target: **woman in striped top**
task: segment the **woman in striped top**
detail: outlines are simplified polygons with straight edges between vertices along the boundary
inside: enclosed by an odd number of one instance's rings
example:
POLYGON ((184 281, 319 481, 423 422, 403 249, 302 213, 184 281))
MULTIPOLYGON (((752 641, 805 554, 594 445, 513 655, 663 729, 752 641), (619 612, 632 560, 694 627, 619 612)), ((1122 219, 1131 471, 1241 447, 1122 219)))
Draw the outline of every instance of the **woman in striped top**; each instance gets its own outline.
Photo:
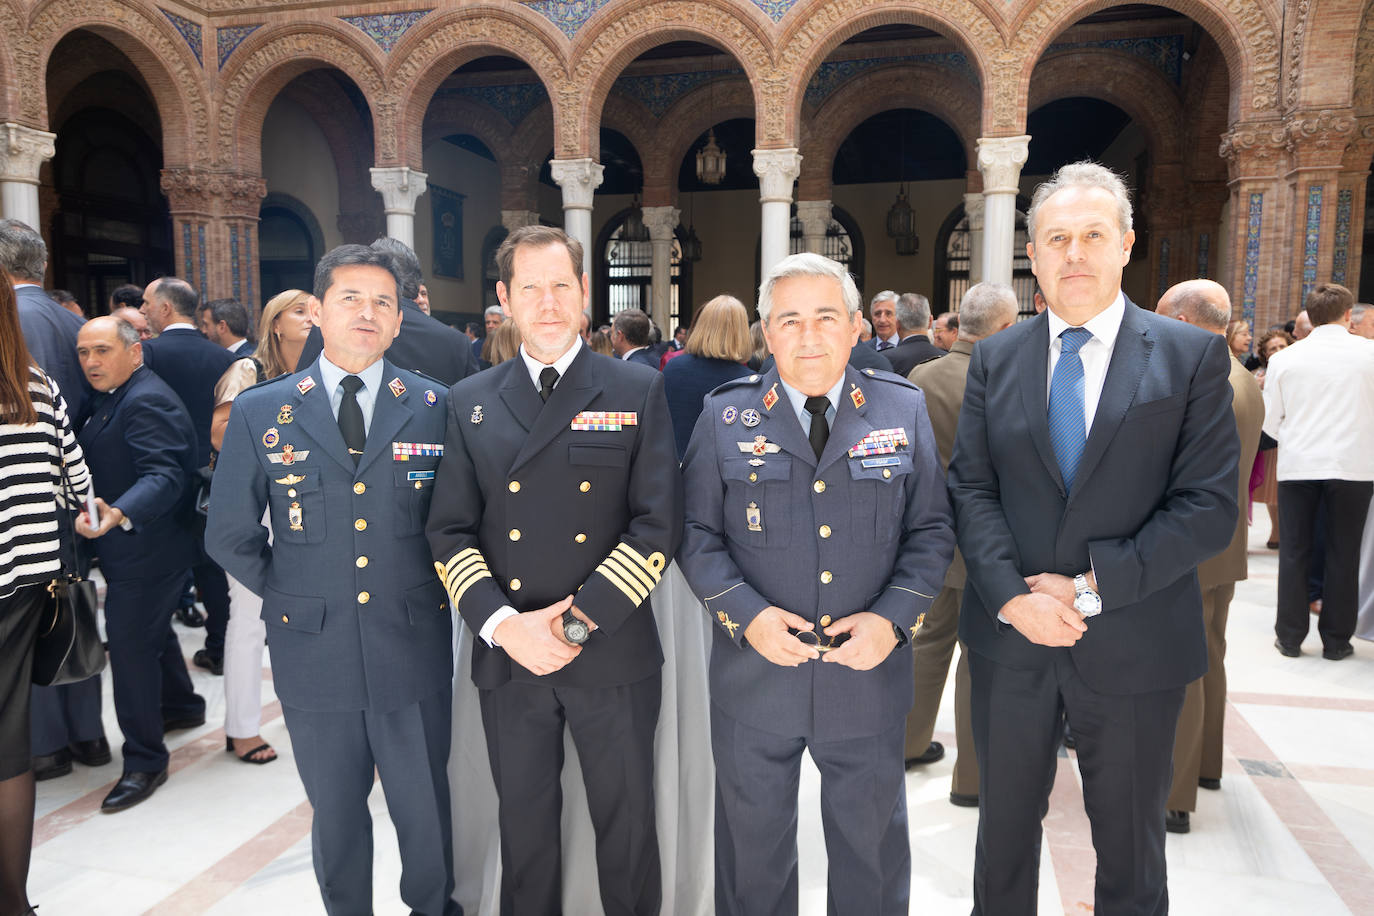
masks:
POLYGON ((0 676, 0 914, 31 914, 26 892, 36 791, 31 768, 29 702, 32 656, 48 582, 61 570, 58 512, 78 509, 67 505, 62 491, 61 468, 63 461, 79 499, 89 491, 90 481, 81 450, 67 420, 65 404, 54 382, 33 366, 20 329, 11 279, 0 271, 0 520, 0 676))

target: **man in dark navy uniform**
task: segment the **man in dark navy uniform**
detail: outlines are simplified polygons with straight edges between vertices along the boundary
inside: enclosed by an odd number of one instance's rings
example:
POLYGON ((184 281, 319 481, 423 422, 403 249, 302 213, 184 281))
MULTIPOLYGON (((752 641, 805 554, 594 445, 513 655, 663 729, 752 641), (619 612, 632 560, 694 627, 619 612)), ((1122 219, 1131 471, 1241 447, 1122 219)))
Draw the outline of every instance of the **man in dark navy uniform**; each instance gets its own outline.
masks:
POLYGON ((422 534, 443 441, 446 389, 430 379, 395 367, 381 356, 402 326, 398 286, 390 254, 347 244, 328 253, 317 266, 311 317, 323 334, 323 354, 309 369, 244 391, 234 402, 214 480, 208 526, 208 550, 232 575, 261 597, 275 680, 299 773, 315 812, 311 848, 325 908, 332 916, 365 916, 372 911, 372 818, 366 801, 378 771, 401 848, 401 898, 417 915, 444 916, 460 912, 453 891, 450 803, 446 769, 449 754, 452 662, 450 609, 422 534), (261 518, 270 508, 271 544, 261 518))
POLYGON ((499 299, 523 335, 520 356, 457 384, 450 394, 450 417, 428 530, 434 560, 454 604, 475 636, 471 677, 477 686, 499 807, 502 851, 502 912, 540 914, 561 912, 560 776, 566 723, 578 751, 595 835, 602 909, 606 914, 656 913, 662 896, 653 796, 653 740, 659 711, 661 651, 649 597, 680 541, 682 493, 661 373, 642 366, 600 357, 582 343, 579 330, 588 295, 581 246, 560 230, 533 225, 513 231, 497 252, 499 299))

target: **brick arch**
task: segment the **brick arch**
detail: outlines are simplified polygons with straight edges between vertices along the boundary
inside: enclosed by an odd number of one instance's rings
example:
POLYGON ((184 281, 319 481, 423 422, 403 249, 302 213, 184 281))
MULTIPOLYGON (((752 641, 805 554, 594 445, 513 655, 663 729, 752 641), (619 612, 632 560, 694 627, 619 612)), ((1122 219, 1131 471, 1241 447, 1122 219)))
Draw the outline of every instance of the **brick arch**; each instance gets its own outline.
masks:
POLYGON ((162 150, 165 165, 171 166, 205 162, 209 157, 209 117, 202 70, 186 43, 166 18, 111 0, 53 0, 36 8, 30 18, 26 36, 21 40, 20 105, 21 116, 26 123, 42 127, 48 123, 46 80, 47 64, 54 48, 64 37, 76 30, 88 30, 115 46, 133 64, 148 87, 157 108, 162 127, 162 150))
POLYGON ((162 129, 156 106, 146 104, 145 100, 118 96, 101 87, 94 78, 101 74, 116 72, 127 77, 152 99, 153 94, 142 73, 115 48, 88 30, 79 30, 80 34, 70 33, 62 39, 64 60, 57 66, 49 65, 45 89, 48 106, 48 129, 57 133, 70 116, 84 107, 108 107, 119 111, 146 131, 150 137, 160 138, 162 129))
POLYGON ((1103 49, 1099 50, 1080 50, 1052 55, 1041 59, 1033 72, 1027 102, 1027 115, 1045 105, 1061 99, 1078 96, 1098 99, 1113 104, 1144 127, 1148 146, 1157 162, 1177 162, 1183 158, 1184 124, 1183 111, 1175 88, 1155 68, 1144 62, 1120 52, 1103 49))
MULTIPOLYGON (((1218 46, 1226 63, 1231 90, 1228 120, 1233 122, 1247 116, 1277 116, 1279 112, 1279 33, 1262 5, 1251 0, 1152 0, 1153 4, 1176 11, 1200 25, 1218 46)), ((1069 27, 1085 16, 1119 4, 1120 0, 1045 0, 1023 12, 1015 22, 1014 40, 1008 49, 1012 62, 1020 61, 1019 81, 990 128, 1005 136, 1023 133, 1030 76, 1050 44, 1069 27)))
POLYGON ((808 0, 779 40, 779 71, 786 75, 781 86, 780 110, 771 116, 785 119, 775 129, 781 136, 795 140, 800 133, 799 125, 806 87, 817 69, 840 44, 863 31, 882 25, 905 24, 929 28, 950 40, 969 59, 981 88, 983 109, 990 107, 1005 41, 997 24, 1001 15, 982 0, 892 0, 877 7, 836 0, 808 0))
POLYGON ((1219 49, 1212 43, 1199 48, 1193 62, 1194 69, 1189 90, 1182 103, 1187 114, 1184 123, 1185 130, 1184 159, 1189 180, 1225 182, 1227 177, 1226 160, 1218 153, 1218 140, 1228 127, 1227 116, 1229 89, 1224 62, 1219 49))
POLYGON ((218 128, 214 153, 216 166, 251 175, 261 174, 261 129, 267 110, 279 92, 294 78, 313 69, 334 68, 343 72, 363 94, 371 110, 376 150, 376 161, 384 161, 383 149, 395 147, 394 110, 382 76, 378 48, 364 36, 359 39, 357 29, 330 22, 305 23, 255 31, 234 54, 234 61, 220 78, 218 128))
POLYGON ((1374 0, 1370 0, 1365 7, 1355 36, 1353 91, 1352 105, 1358 113, 1366 115, 1374 114, 1374 0))
POLYGON ((1361 25, 1368 23, 1374 6, 1343 1, 1307 0, 1303 3, 1292 5, 1293 14, 1285 29, 1283 54, 1284 66, 1283 105, 1285 109, 1339 109, 1351 106, 1353 95, 1372 92, 1374 88, 1356 82, 1361 25))
POLYGON ((499 164, 515 156, 511 146, 513 127, 503 116, 489 106, 472 99, 450 97, 433 101, 426 109, 421 138, 421 150, 451 134, 469 134, 479 139, 496 157, 499 164))
MULTIPOLYGON (((22 109, 20 88, 15 50, 10 41, 0 42, 0 122, 14 121, 19 117, 22 109)), ((22 13, 11 0, 0 0, 0 27, 6 35, 13 36, 15 44, 22 45, 25 41, 25 20, 22 13)))
POLYGON ((419 167, 423 146, 422 135, 426 112, 440 84, 457 68, 475 59, 492 55, 511 56, 530 66, 552 99, 566 82, 566 67, 562 47, 565 41, 546 19, 517 4, 506 6, 475 6, 425 17, 397 46, 387 73, 400 101, 398 125, 400 135, 396 156, 394 164, 419 167))
POLYGON ((921 64, 892 64, 866 72, 847 81, 807 117, 808 124, 817 126, 802 135, 803 158, 799 180, 799 199, 829 199, 834 159, 841 144, 855 128, 874 115, 896 108, 913 108, 929 112, 948 124, 961 139, 969 168, 974 167, 976 142, 980 125, 977 112, 980 94, 975 86, 944 68, 921 64))
POLYGON ((364 122, 338 84, 320 72, 311 72, 289 82, 279 94, 303 108, 323 133, 333 155, 337 178, 339 209, 340 215, 378 209, 377 196, 371 185, 370 168, 373 164, 368 151, 356 138, 372 126, 364 122))
POLYGON ((769 19, 752 4, 731 4, 726 0, 668 0, 651 4, 626 0, 599 12, 583 30, 586 35, 575 44, 570 59, 576 62, 568 92, 559 96, 557 155, 561 158, 598 157, 599 143, 595 129, 611 87, 627 65, 642 53, 658 45, 679 40, 699 41, 724 50, 739 64, 757 95, 767 87, 762 75, 772 71, 773 53, 769 19))
POLYGON ((615 130, 628 139, 639 157, 644 172, 645 190, 647 190, 648 172, 648 159, 655 151, 657 142, 656 119, 641 105, 628 97, 612 92, 607 98, 598 126, 615 130))
POLYGON ((645 171, 645 189, 644 198, 646 206, 662 206, 674 204, 677 194, 677 177, 683 157, 687 155, 694 141, 711 126, 727 120, 756 117, 754 89, 742 79, 734 78, 700 86, 679 100, 662 115, 651 145, 651 153, 643 159, 645 171))

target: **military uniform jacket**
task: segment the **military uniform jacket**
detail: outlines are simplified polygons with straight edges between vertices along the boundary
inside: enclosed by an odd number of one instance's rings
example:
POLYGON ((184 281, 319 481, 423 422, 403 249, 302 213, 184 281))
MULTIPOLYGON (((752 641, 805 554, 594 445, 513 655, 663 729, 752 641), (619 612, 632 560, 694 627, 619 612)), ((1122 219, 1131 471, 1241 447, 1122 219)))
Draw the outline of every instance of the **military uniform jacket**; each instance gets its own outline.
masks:
POLYGON ((423 532, 444 437, 446 388, 432 380, 394 367, 385 362, 364 451, 356 467, 349 456, 316 364, 308 370, 249 388, 235 400, 214 477, 206 538, 207 551, 225 570, 262 598, 277 693, 285 704, 314 711, 393 710, 446 688, 452 677, 451 616, 442 585, 435 576, 423 532), (260 520, 269 507, 272 543, 260 520))
POLYGON ((680 567, 716 625, 710 667, 712 700, 733 718, 773 734, 833 740, 876 734, 897 724, 912 706, 912 656, 900 647, 867 673, 816 660, 791 669, 774 665, 750 648, 742 636, 756 615, 771 604, 815 621, 817 628, 864 609, 893 621, 910 638, 940 587, 954 548, 951 512, 922 392, 908 381, 890 373, 846 368, 841 399, 819 463, 774 370, 722 385, 707 397, 685 458, 686 521, 680 567))
POLYGON ((674 553, 681 538, 682 490, 661 373, 636 364, 606 358, 583 346, 545 404, 532 383, 523 358, 512 359, 460 382, 451 390, 448 430, 428 530, 433 556, 452 601, 476 637, 489 617, 506 604, 518 611, 538 610, 576 593, 575 603, 598 625, 573 663, 541 678, 511 661, 505 652, 475 638, 472 677, 479 688, 494 688, 512 679, 554 686, 607 686, 632 683, 656 672, 663 661, 648 597, 674 553))

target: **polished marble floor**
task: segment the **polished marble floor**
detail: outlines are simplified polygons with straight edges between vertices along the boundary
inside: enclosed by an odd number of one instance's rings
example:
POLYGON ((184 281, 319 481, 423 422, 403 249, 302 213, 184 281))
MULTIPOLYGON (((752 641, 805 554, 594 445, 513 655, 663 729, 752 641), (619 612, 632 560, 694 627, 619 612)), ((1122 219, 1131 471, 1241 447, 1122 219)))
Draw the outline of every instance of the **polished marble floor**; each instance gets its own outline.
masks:
MULTIPOLYGON (((1231 913, 1374 916, 1374 643, 1356 641, 1355 657, 1336 663, 1321 660, 1315 631, 1298 659, 1283 658, 1271 647, 1277 556, 1263 547, 1262 530, 1251 541, 1251 579, 1239 585, 1229 622, 1227 756, 1221 792, 1201 792, 1190 835, 1170 835, 1168 850, 1172 911, 1177 914, 1231 913)), ((117 750, 114 763, 40 784, 30 894, 44 916, 75 914, 322 914, 310 860, 310 810, 290 759, 290 744, 268 677, 263 680, 264 735, 286 759, 265 767, 245 766, 223 751, 221 680, 192 667, 196 687, 210 702, 207 726, 173 736, 172 778, 147 803, 117 815, 100 816, 98 803, 119 773, 118 732, 106 682, 105 726, 117 750)), ((936 735, 951 751, 945 760, 907 778, 913 862, 912 913, 968 914, 977 812, 947 804, 954 740, 951 686, 946 692, 936 735)), ((1092 912, 1092 852, 1074 759, 1064 755, 1047 817, 1041 876, 1041 913, 1081 914, 1092 912)), ((825 913, 824 852, 817 805, 818 777, 809 766, 803 773, 801 815, 801 912, 825 913)), ((373 792, 376 913, 406 913, 395 890, 401 866, 380 787, 373 792)), ((178 630, 189 659, 204 631, 178 630)))

